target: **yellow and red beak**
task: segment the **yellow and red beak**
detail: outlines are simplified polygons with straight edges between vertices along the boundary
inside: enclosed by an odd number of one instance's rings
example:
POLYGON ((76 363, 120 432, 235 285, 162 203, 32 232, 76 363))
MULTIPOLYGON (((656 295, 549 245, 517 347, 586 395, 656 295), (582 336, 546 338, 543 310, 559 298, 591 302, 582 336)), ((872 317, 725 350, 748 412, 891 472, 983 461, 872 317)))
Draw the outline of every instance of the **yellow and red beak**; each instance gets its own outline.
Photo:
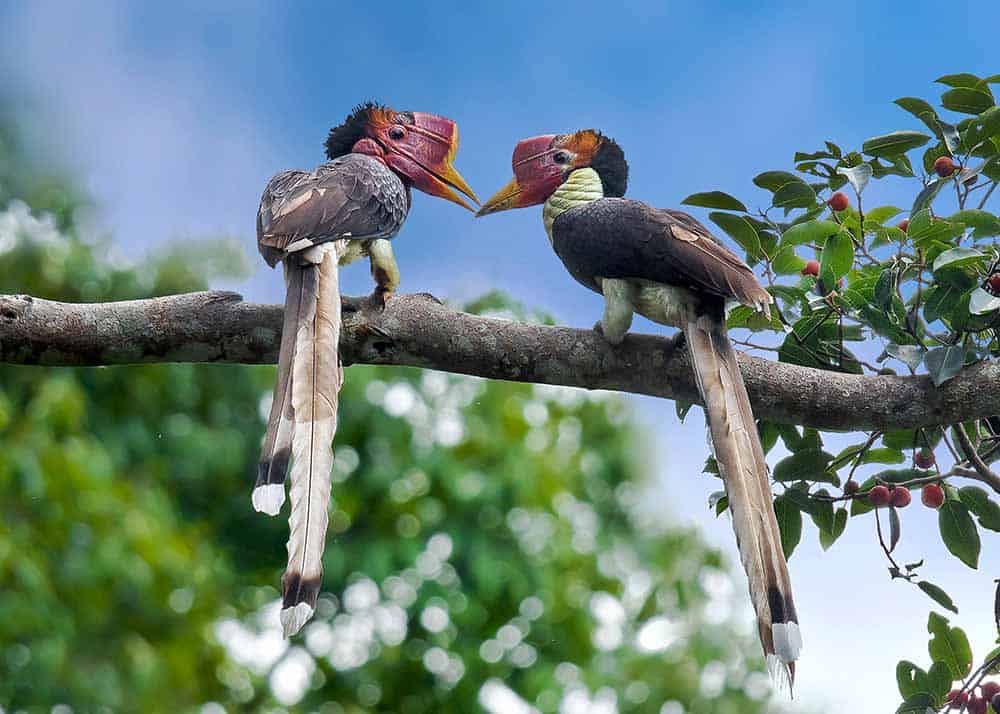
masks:
POLYGON ((512 166, 515 177, 483 204, 477 213, 477 217, 515 208, 521 208, 544 203, 555 191, 563 181, 564 167, 554 161, 552 156, 560 149, 553 144, 558 135, 545 135, 522 140, 516 145, 512 158, 512 166))
POLYGON ((385 159, 388 166, 409 179, 414 187, 428 194, 446 199, 471 210, 476 210, 457 193, 456 189, 478 203, 478 199, 467 183, 453 166, 453 161, 458 149, 459 137, 457 124, 452 120, 428 113, 412 112, 413 122, 405 126, 407 134, 401 139, 388 141, 385 159))

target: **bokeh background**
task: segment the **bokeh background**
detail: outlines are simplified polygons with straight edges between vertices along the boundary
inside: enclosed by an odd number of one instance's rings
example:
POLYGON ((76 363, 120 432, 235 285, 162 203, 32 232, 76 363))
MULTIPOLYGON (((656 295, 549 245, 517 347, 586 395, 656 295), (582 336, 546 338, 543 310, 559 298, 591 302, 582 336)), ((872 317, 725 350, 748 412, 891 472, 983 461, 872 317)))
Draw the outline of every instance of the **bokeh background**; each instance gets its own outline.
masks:
MULTIPOLYGON (((323 609, 303 639, 282 643, 274 614, 287 524, 251 512, 249 490, 272 368, 159 365, 89 370, 0 368, 0 705, 12 711, 112 711, 533 712, 778 712, 761 670, 730 527, 706 505, 718 482, 701 472, 707 449, 699 410, 680 423, 671 402, 494 383, 409 370, 354 367, 347 374, 323 609)), ((119 299, 217 286, 269 303, 281 300, 281 278, 256 258, 252 231, 259 192, 273 172, 319 163, 324 134, 357 103, 371 98, 458 119, 464 144, 456 165, 483 199, 509 178, 509 150, 524 136, 595 125, 620 141, 631 160, 630 196, 666 206, 709 188, 752 198, 750 178, 831 137, 845 147, 914 122, 890 102, 898 96, 928 96, 933 79, 948 72, 994 73, 1000 7, 991 2, 690 3, 217 3, 31 2, 0 5, 0 291, 76 300, 119 299)), ((896 706, 895 661, 926 658, 926 598, 889 579, 869 521, 854 523, 830 551, 822 553, 810 524, 791 564, 806 641, 794 710, 884 712, 896 706)), ((548 247, 535 210, 477 221, 457 207, 419 195, 396 248, 405 290, 426 291, 482 311, 589 327, 599 314, 600 300, 572 282, 548 247)), ((991 644, 992 584, 1000 559, 988 537, 978 573, 949 557, 935 534, 933 514, 914 507, 904 513, 902 552, 926 559, 925 573, 953 596, 979 656, 991 644)), ((366 269, 345 270, 347 292, 368 291, 366 269)), ((888 186, 879 202, 905 204, 913 189, 888 186)))

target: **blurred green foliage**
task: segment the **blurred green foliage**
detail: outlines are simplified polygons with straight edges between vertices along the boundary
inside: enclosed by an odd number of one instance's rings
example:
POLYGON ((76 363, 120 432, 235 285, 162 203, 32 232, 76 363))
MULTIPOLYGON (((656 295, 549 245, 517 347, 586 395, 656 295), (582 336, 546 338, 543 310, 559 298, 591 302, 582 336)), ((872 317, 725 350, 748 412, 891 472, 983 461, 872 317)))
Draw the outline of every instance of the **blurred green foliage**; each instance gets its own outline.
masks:
MULTIPOLYGON (((635 424, 625 403, 615 396, 457 377, 408 369, 351 367, 343 393, 324 589, 315 621, 290 644, 280 639, 276 605, 288 523, 252 512, 249 496, 273 368, 168 364, 94 369, 49 369, 0 365, 0 704, 7 711, 50 712, 59 703, 81 712, 258 711, 296 705, 327 714, 366 712, 517 712, 518 697, 540 711, 707 712, 764 712, 769 688, 748 630, 730 620, 732 590, 718 557, 689 530, 668 527, 647 507, 635 424)), ((87 229, 88 206, 70 182, 38 171, 9 127, 0 125, 0 290, 73 301, 113 300, 200 289, 232 260, 232 248, 202 244, 172 249, 137 268, 116 257, 111 243, 87 229)), ((502 306, 493 297, 477 307, 494 311, 502 306)))

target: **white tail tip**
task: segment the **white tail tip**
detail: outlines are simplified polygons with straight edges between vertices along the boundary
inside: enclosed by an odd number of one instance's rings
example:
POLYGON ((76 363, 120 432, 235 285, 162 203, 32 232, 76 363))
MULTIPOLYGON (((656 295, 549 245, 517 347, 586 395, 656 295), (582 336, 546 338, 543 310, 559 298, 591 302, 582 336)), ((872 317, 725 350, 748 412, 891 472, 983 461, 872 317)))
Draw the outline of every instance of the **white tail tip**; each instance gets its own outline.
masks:
POLYGON ((285 500, 285 490, 283 484, 264 484, 253 489, 252 496, 252 504, 255 510, 271 516, 278 515, 285 500))
POLYGON ((767 668, 771 679, 775 689, 782 692, 787 691, 791 695, 792 687, 792 683, 791 672, 788 664, 780 660, 778 656, 774 654, 768 654, 765 659, 767 668))
POLYGON ((772 632, 775 654, 783 663, 790 663, 799 659, 802 648, 802 638, 798 624, 794 622, 772 624, 772 632))
POLYGON ((284 638, 288 638, 299 632, 306 622, 310 620, 314 613, 314 608, 307 603, 303 602, 289 608, 283 609, 280 613, 279 617, 282 625, 284 638))

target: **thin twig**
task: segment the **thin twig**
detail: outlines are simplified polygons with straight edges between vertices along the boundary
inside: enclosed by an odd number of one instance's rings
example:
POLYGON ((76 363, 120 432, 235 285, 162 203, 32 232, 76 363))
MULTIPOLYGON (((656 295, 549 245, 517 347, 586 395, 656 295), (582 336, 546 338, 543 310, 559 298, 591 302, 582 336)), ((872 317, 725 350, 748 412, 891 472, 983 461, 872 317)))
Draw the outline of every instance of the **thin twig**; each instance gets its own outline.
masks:
POLYGON ((954 428, 959 440, 961 446, 967 457, 967 461, 972 465, 976 473, 980 476, 982 481, 990 485, 996 491, 1000 494, 1000 476, 990 469, 980 456, 975 446, 969 437, 962 423, 955 423, 954 428))

